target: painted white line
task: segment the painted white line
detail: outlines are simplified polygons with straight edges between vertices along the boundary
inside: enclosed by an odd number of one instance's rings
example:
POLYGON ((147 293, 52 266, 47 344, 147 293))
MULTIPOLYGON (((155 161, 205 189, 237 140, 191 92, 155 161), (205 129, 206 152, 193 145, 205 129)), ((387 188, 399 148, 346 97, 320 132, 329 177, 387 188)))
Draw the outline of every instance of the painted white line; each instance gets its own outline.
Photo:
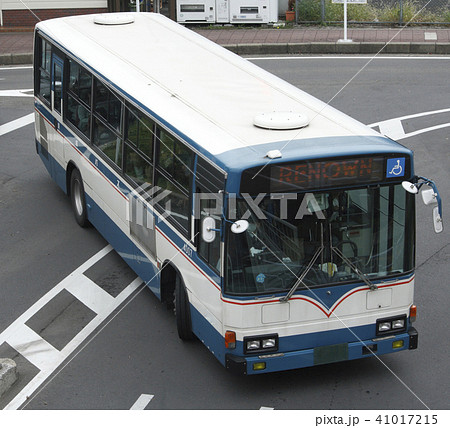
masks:
POLYGON ((406 138, 418 135, 436 130, 442 129, 448 127, 450 127, 450 123, 444 123, 446 124, 442 124, 419 130, 406 134, 402 138, 398 138, 401 139, 406 138))
POLYGON ((30 124, 34 122, 34 113, 32 113, 12 121, 8 123, 1 125, 0 126, 0 136, 4 135, 15 130, 30 124))
POLYGON ((378 60, 437 60, 449 61, 450 57, 446 56, 426 56, 422 57, 410 56, 406 57, 402 56, 378 56, 374 57, 373 55, 354 55, 352 56, 281 56, 259 57, 246 57, 246 59, 250 61, 265 60, 329 60, 365 60, 369 59, 378 60))
POLYGON ((0 97, 32 97, 34 96, 33 91, 33 89, 16 89, 14 90, 0 90, 0 97))
POLYGON ((75 297, 92 310, 97 313, 105 311, 107 307, 111 305, 115 298, 105 291, 84 275, 74 275, 73 281, 68 282, 65 288, 75 297))
POLYGON ((399 140, 422 134, 428 132, 445 128, 450 127, 450 123, 445 123, 407 133, 404 132, 403 126, 401 122, 404 120, 417 118, 432 115, 450 112, 450 108, 445 108, 447 109, 443 109, 413 114, 391 119, 370 124, 368 126, 373 128, 378 126, 381 134, 385 135, 395 140, 399 140))
MULTIPOLYGON (((390 119, 388 120, 403 120, 421 117, 429 115, 431 115, 443 113, 450 112, 450 108, 447 108, 443 109, 413 114, 399 117, 398 118, 390 119)), ((373 127, 377 126, 386 121, 381 121, 379 122, 373 123, 368 125, 369 127, 373 127)))
POLYGON ((261 406, 259 410, 274 410, 274 408, 261 406))
POLYGON ((4 409, 18 409, 62 364, 108 317, 115 310, 142 284, 142 280, 138 277, 127 286, 116 298, 106 297, 105 292, 98 286, 87 278, 83 273, 111 251, 112 247, 108 245, 97 253, 64 279, 46 294, 0 334, 0 343, 6 342, 36 366, 40 371, 19 393, 4 409), (31 329, 25 325, 28 320, 64 289, 81 299, 85 305, 98 314, 60 351, 57 350, 31 329), (99 302, 102 298, 105 302, 99 302))
POLYGON ((392 120, 388 120, 383 122, 378 125, 380 130, 380 133, 391 138, 395 140, 401 139, 405 137, 405 134, 403 126, 401 120, 393 119, 392 120))
POLYGON ((58 359, 59 351, 46 341, 33 330, 23 323, 14 329, 14 333, 9 335, 7 340, 8 344, 21 354, 36 367, 40 370, 46 370, 49 364, 58 359))
POLYGON ((141 394, 141 395, 138 399, 133 405, 130 409, 131 410, 144 410, 145 408, 150 402, 154 397, 154 395, 145 394, 141 394))

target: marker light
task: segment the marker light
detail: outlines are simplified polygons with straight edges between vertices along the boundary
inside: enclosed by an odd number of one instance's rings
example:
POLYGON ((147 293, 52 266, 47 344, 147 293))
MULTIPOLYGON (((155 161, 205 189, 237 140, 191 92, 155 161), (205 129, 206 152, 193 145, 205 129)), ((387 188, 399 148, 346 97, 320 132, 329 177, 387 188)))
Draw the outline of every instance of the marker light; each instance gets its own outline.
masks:
POLYGON ((416 305, 412 305, 410 309, 410 321, 412 322, 416 321, 417 309, 416 305))

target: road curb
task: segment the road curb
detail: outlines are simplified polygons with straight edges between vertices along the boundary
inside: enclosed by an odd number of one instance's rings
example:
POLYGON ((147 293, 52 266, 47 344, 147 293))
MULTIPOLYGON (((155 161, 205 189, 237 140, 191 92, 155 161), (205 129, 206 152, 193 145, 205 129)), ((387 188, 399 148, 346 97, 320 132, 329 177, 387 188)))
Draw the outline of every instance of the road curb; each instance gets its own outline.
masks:
POLYGON ((446 55, 450 54, 450 43, 428 43, 406 42, 393 42, 389 43, 381 42, 311 42, 307 43, 276 43, 266 44, 262 43, 258 44, 224 44, 222 46, 235 53, 241 55, 270 55, 305 54, 409 54, 426 55, 433 54, 446 55))
POLYGON ((21 65, 28 64, 28 65, 33 63, 33 54, 29 53, 20 53, 18 54, 0 54, 0 65, 21 65))
MULTIPOLYGON (((223 44, 222 46, 231 51, 239 55, 272 55, 331 54, 404 54, 427 55, 433 54, 440 55, 450 55, 450 43, 390 42, 392 43, 378 42, 305 42, 301 43, 259 43, 237 44, 223 44)), ((0 65, 28 65, 33 63, 33 53, 20 53, 18 54, 0 54, 0 65)))
POLYGON ((16 363, 11 359, 3 358, 5 359, 0 359, 0 397, 16 382, 17 378, 17 370, 16 363))

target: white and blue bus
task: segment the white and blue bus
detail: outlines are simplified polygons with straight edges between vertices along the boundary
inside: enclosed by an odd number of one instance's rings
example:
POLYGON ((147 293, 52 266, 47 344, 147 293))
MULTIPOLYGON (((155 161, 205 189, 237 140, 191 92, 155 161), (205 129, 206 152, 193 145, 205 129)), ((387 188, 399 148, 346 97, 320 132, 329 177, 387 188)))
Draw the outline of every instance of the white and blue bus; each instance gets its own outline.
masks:
POLYGON ((159 298, 175 311, 179 337, 186 341, 198 337, 224 366, 235 372, 250 374, 278 371, 390 353, 417 347, 418 335, 412 324, 417 313, 414 304, 415 210, 414 194, 423 183, 433 185, 430 203, 436 202, 435 184, 414 175, 413 152, 240 57, 160 15, 148 12, 67 17, 40 22, 35 29, 35 119, 36 149, 52 178, 70 197, 76 220, 82 227, 92 224, 159 298))

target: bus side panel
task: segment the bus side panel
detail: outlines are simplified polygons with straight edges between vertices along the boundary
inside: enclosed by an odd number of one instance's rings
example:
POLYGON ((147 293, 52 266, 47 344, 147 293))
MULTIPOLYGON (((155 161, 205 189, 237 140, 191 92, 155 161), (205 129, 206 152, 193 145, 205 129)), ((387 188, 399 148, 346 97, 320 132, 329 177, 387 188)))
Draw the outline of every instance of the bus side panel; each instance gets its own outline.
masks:
POLYGON ((161 299, 160 289, 159 274, 157 269, 140 250, 137 249, 135 245, 131 240, 111 219, 93 198, 86 191, 86 203, 88 206, 88 219, 101 235, 107 240, 130 267, 145 283, 158 298, 161 299))
POLYGON ((48 171, 51 177, 66 194, 67 192, 65 174, 65 168, 54 158, 54 147, 57 139, 59 145, 64 144, 64 140, 55 129, 50 120, 51 116, 44 108, 36 103, 37 108, 35 112, 35 134, 37 151, 44 165, 48 171))

